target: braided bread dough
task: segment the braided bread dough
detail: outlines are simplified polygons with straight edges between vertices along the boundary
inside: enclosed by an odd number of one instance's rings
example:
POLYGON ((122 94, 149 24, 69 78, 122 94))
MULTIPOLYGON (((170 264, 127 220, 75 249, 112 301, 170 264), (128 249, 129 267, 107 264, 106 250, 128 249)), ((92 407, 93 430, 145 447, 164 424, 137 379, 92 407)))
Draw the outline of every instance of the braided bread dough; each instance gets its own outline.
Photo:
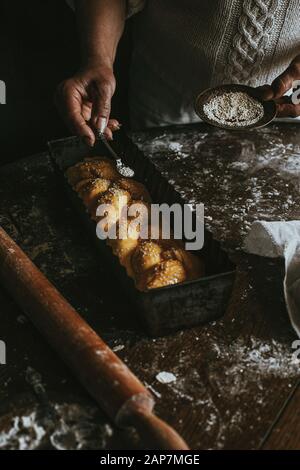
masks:
POLYGON ((183 282, 187 280, 196 279, 204 275, 204 265, 200 258, 186 251, 181 240, 165 240, 161 239, 157 240, 151 239, 151 227, 149 218, 151 198, 144 185, 132 179, 121 177, 112 161, 104 157, 90 157, 66 170, 66 176, 70 184, 82 199, 92 219, 98 222, 105 216, 97 216, 96 212, 99 205, 107 204, 115 209, 116 217, 106 215, 107 229, 115 226, 117 238, 107 238, 107 243, 111 248, 114 255, 118 257, 121 265, 125 267, 128 275, 133 278, 139 290, 144 291, 183 282), (139 204, 138 208, 142 207, 146 210, 138 211, 133 211, 134 215, 129 216, 125 227, 120 225, 118 215, 125 205, 133 209, 135 204, 139 204), (145 220, 146 216, 149 231, 147 239, 140 238, 140 226, 145 220), (124 228, 126 232, 126 238, 119 237, 121 228, 124 237, 124 228))

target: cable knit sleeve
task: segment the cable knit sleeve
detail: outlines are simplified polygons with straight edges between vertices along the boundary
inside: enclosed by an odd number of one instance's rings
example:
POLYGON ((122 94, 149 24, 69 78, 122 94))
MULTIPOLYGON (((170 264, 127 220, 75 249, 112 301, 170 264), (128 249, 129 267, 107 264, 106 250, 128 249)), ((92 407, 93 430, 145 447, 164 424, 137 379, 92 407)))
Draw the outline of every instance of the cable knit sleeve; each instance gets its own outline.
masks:
MULTIPOLYGON (((127 0, 127 17, 128 19, 131 15, 132 16, 140 11, 144 8, 146 1, 147 0, 127 0)), ((75 9, 75 1, 73 0, 66 0, 67 4, 73 9, 75 9)))

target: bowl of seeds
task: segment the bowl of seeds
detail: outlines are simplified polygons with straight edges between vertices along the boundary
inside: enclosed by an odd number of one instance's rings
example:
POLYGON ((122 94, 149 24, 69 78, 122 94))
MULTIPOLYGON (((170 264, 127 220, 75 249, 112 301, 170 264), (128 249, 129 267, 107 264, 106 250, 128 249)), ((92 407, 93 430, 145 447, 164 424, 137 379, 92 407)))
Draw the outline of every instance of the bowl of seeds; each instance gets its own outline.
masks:
POLYGON ((271 122, 276 116, 277 110, 275 101, 262 101, 258 96, 257 90, 251 87, 244 85, 227 84, 218 87, 207 89, 198 95, 195 102, 195 111, 202 120, 210 124, 224 129, 235 130, 241 130, 257 128, 265 126, 271 122))

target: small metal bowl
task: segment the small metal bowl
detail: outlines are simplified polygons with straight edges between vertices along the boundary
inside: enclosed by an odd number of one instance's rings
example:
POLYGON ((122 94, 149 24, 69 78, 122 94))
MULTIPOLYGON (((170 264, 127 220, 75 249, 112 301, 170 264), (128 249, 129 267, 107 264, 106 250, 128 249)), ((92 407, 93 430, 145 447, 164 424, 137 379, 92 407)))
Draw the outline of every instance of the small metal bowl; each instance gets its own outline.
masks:
POLYGON ((229 84, 207 89, 200 93, 197 97, 195 103, 195 110, 197 114, 203 121, 220 128, 237 131, 247 130, 266 126, 274 120, 277 113, 277 109, 275 101, 263 101, 258 98, 256 89, 245 85, 230 84, 229 84), (225 92, 243 92, 254 98, 262 104, 264 108, 264 116, 257 122, 247 126, 234 126, 225 124, 221 124, 216 121, 209 118, 205 113, 203 108, 211 99, 217 95, 223 94, 225 92))

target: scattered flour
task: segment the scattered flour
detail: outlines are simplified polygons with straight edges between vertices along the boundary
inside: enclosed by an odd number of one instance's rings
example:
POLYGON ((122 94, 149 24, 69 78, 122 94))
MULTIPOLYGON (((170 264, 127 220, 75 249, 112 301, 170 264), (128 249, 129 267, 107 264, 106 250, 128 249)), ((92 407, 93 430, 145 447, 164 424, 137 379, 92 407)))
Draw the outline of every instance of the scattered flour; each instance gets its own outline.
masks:
POLYGON ((300 148, 296 131, 285 129, 283 133, 280 126, 274 126, 252 131, 253 138, 243 133, 238 136, 221 129, 214 129, 209 133, 196 130, 186 131, 162 132, 150 137, 146 134, 138 134, 134 139, 138 145, 149 157, 163 175, 187 203, 204 203, 206 228, 211 231, 216 239, 225 241, 235 249, 240 247, 254 220, 288 220, 298 217, 300 202, 300 148), (172 148, 180 149, 180 152, 173 152, 172 148))
POLYGON ((101 449, 105 448, 107 438, 111 437, 113 433, 111 426, 107 424, 101 426, 95 423, 96 419, 95 418, 96 410, 91 408, 86 409, 76 404, 64 404, 62 405, 55 405, 55 409, 59 420, 54 431, 50 436, 50 442, 55 449, 61 450, 76 449, 74 450, 91 449, 101 449))
POLYGON ((173 373, 162 371, 156 375, 156 379, 161 383, 163 384, 167 384, 171 383, 176 382, 176 377, 173 373))
POLYGON ((104 449, 108 439, 113 435, 113 430, 109 424, 96 424, 99 420, 98 413, 98 409, 93 407, 84 407, 74 403, 68 404, 53 404, 54 415, 49 422, 49 417, 45 418, 42 409, 37 407, 30 413, 23 416, 11 416, 10 419, 6 416, 0 419, 0 426, 2 430, 0 433, 0 449, 11 450, 35 450, 50 445, 55 449, 59 450, 104 449))
POLYGON ((20 417, 16 416, 12 418, 10 427, 8 431, 2 431, 0 434, 0 449, 4 449, 25 450, 33 450, 38 448, 42 441, 46 433, 45 429, 37 423, 37 415, 36 410, 29 415, 20 417))
MULTIPOLYGON (((253 423, 253 432, 249 434, 249 448, 256 440, 255 431, 259 426, 260 420, 271 413, 272 401, 267 390, 275 386, 292 389, 300 375, 300 363, 294 359, 292 346, 273 339, 267 340, 252 336, 243 336, 235 338, 225 334, 218 321, 215 328, 211 325, 203 328, 193 342, 192 338, 189 346, 185 346, 176 354, 172 353, 172 360, 167 352, 173 351, 173 345, 178 342, 180 334, 190 337, 189 333, 182 332, 169 339, 168 343, 163 339, 158 339, 149 346, 149 356, 147 361, 140 365, 140 373, 144 374, 147 381, 161 397, 161 401, 168 397, 174 415, 183 408, 188 410, 190 416, 194 416, 198 424, 194 431, 199 437, 199 448, 207 448, 214 443, 213 448, 219 449, 226 448, 242 438, 249 426, 249 422, 253 423), (166 372, 157 373, 157 369, 162 371, 167 356, 174 380, 164 381, 166 372), (197 354, 196 338, 202 345, 201 353, 198 357, 198 364, 191 360, 191 356, 197 354)), ((147 358, 147 346, 145 342, 142 347, 147 358)), ((188 342, 183 340, 183 345, 188 342)))
POLYGON ((153 393, 153 395, 159 399, 162 397, 161 393, 158 392, 154 387, 150 385, 146 382, 145 381, 145 385, 147 388, 148 389, 153 393))
POLYGON ((177 142, 170 142, 169 144, 169 148, 172 152, 173 151, 177 153, 181 152, 183 145, 181 143, 177 142))
POLYGON ((117 352, 123 350, 125 347, 125 345, 118 345, 112 348, 113 352, 117 352))

